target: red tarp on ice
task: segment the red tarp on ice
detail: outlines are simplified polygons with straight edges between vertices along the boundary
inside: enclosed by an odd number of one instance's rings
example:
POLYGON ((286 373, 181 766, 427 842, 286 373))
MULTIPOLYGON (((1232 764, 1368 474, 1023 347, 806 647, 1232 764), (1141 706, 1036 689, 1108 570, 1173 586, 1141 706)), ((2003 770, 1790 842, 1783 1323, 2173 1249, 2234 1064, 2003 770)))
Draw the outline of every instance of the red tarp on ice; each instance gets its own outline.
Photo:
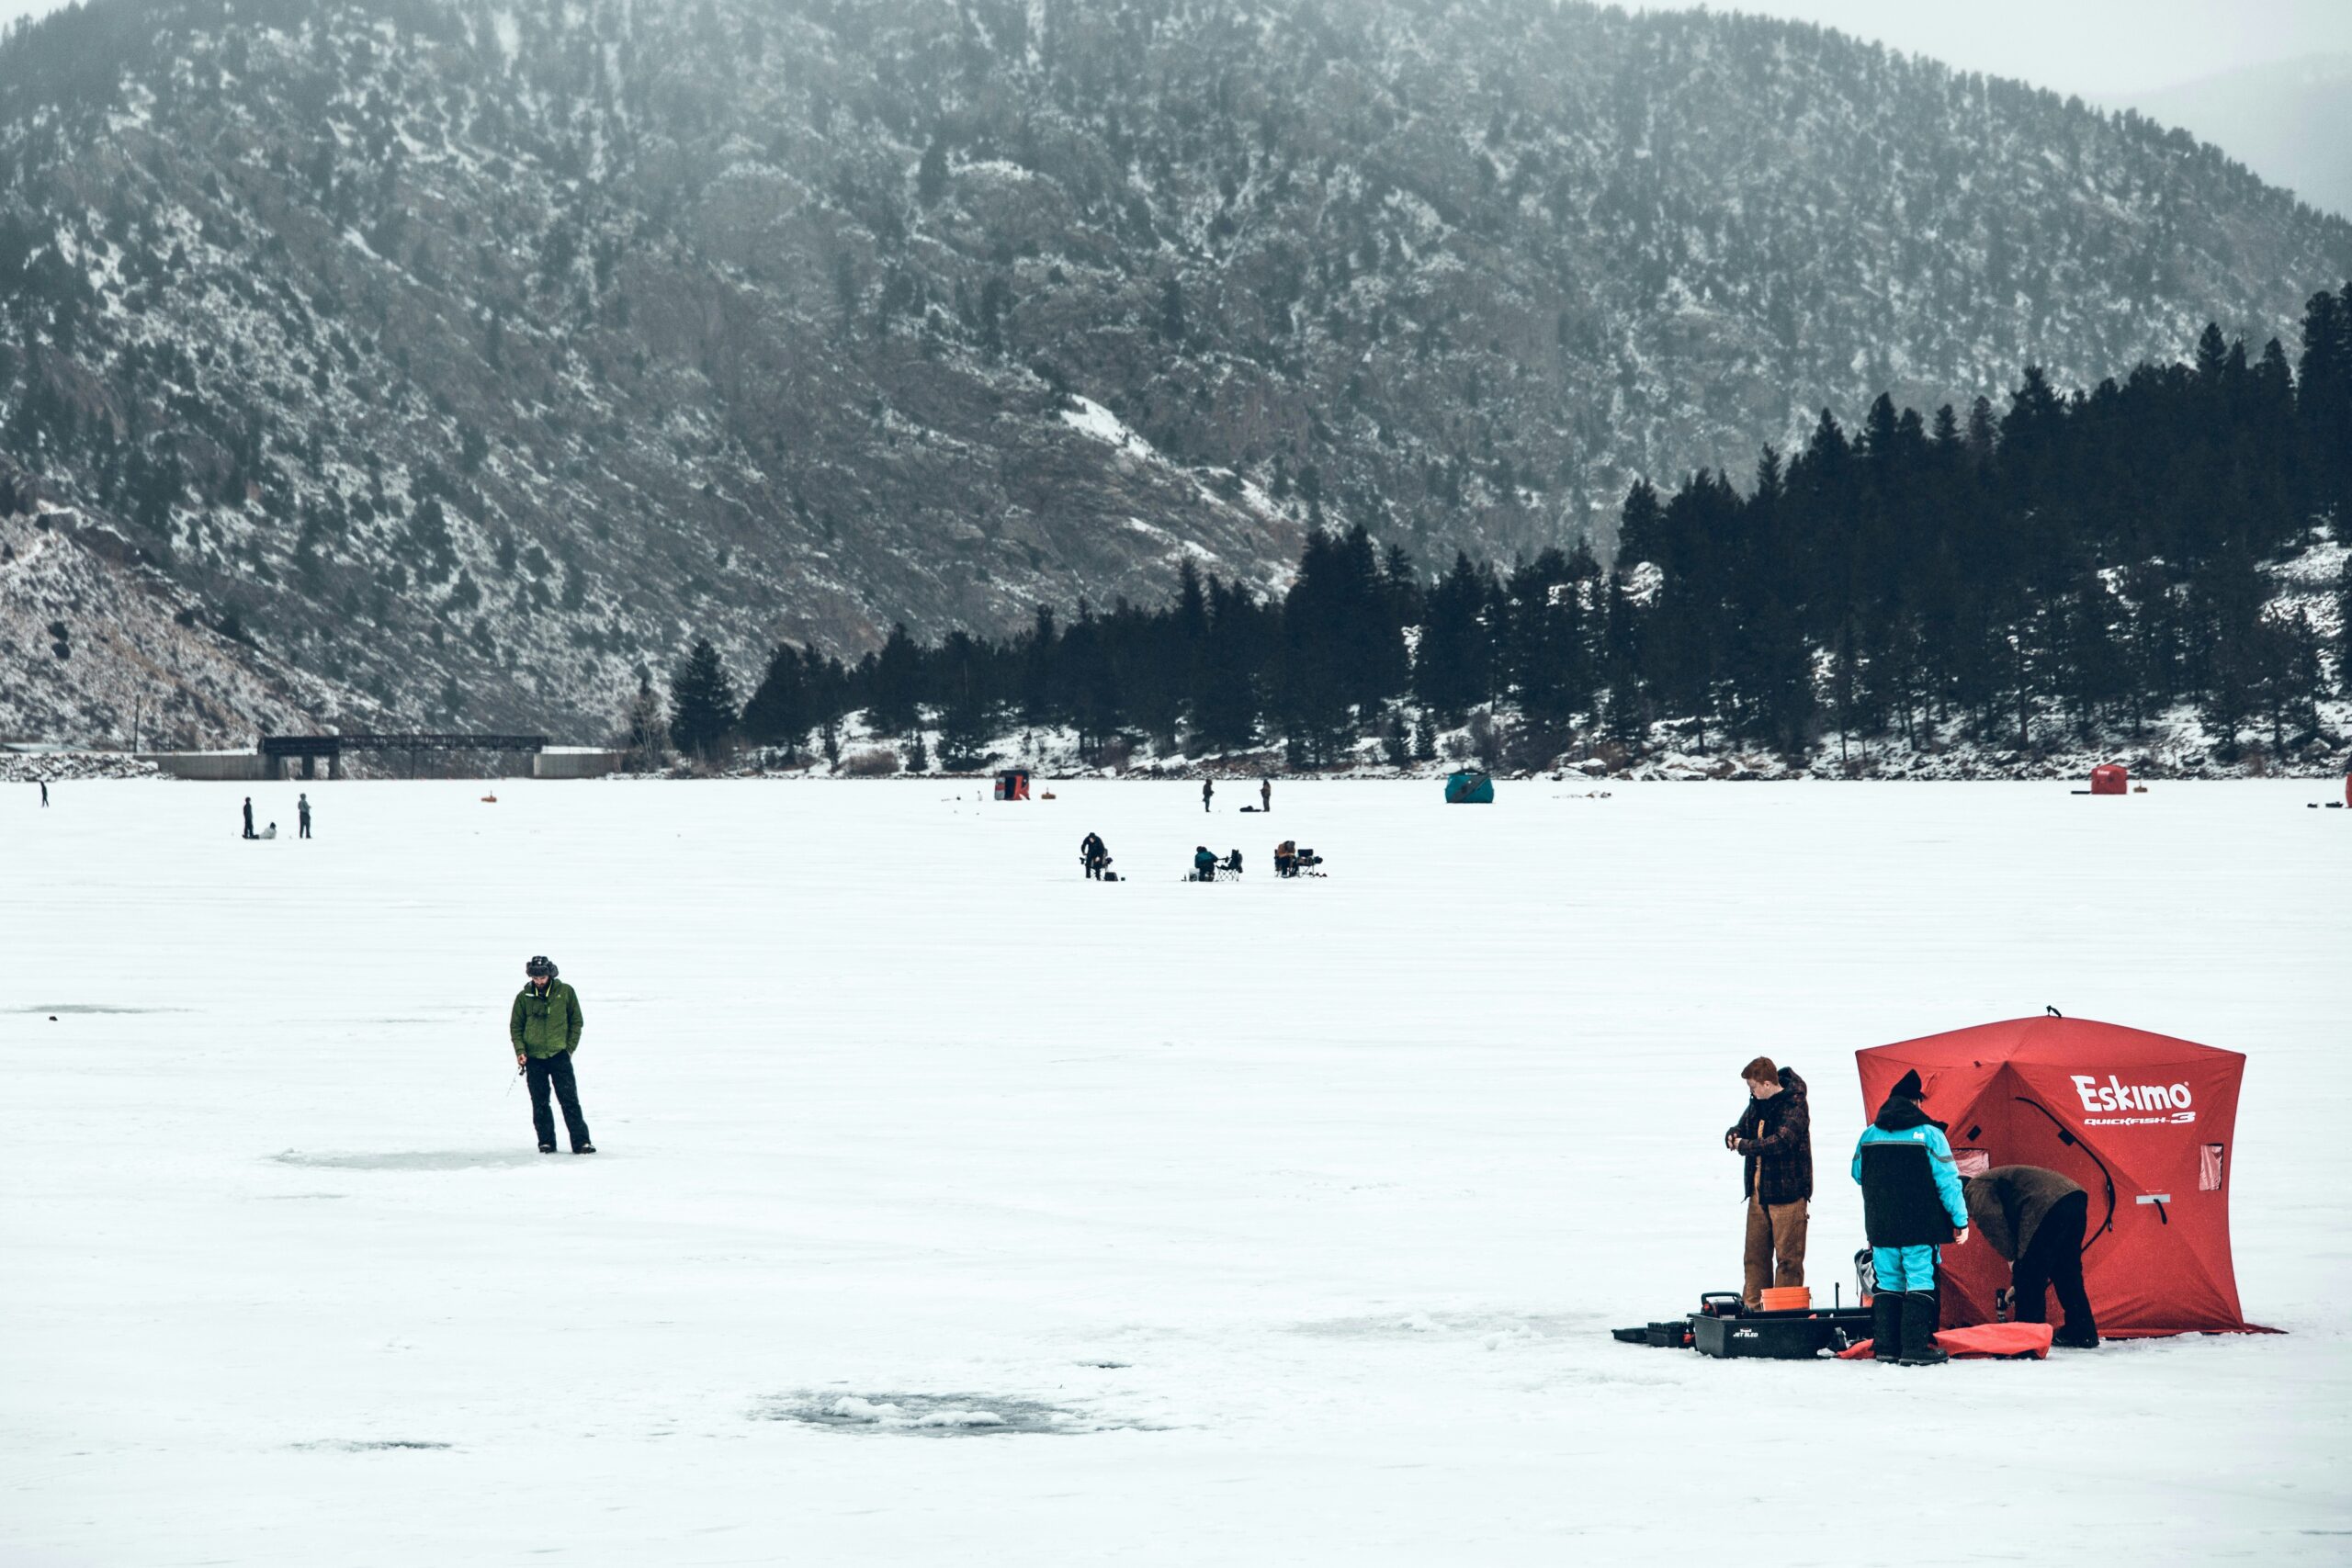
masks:
MULTIPOLYGON (((2102 1335, 2125 1337, 2195 1331, 2246 1331, 2234 1280, 2228 1226, 2228 1189, 2243 1055, 2089 1020, 2043 1016, 1994 1023, 1857 1052, 1866 1117, 1874 1112, 1905 1071, 1919 1072, 1928 1114, 1943 1123, 1964 1174, 1980 1166, 2029 1165, 2058 1170, 2089 1192, 2084 1280, 2102 1335)), ((1941 1322, 1953 1326, 1992 1322, 1995 1291, 2008 1284, 2008 1265, 1981 1238, 1943 1253, 1941 1322)))
MULTIPOLYGON (((1995 1323, 1939 1330, 1935 1336, 1936 1345, 1955 1359, 2047 1359, 2055 1331, 2050 1324, 1995 1323)), ((1838 1359, 1874 1359, 1874 1341, 1865 1340, 1838 1353, 1838 1359)))

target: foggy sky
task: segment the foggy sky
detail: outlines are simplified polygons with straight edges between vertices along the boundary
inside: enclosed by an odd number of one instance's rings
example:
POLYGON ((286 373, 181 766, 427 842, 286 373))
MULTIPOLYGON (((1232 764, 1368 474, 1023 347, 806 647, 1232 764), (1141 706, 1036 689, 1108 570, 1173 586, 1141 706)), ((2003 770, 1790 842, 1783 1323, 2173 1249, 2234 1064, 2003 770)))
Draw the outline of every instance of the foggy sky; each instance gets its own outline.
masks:
MULTIPOLYGON (((2316 54, 2352 53, 2352 0, 1741 0, 1708 7, 1810 21, 1970 70, 2025 80, 2034 85, 2124 107, 2133 95, 2253 65, 2316 54)), ((1647 10, 1692 9, 1694 6, 1650 0, 1628 7, 1647 10)))
MULTIPOLYGON (((2352 53, 2352 0, 1739 0, 1712 6, 1813 21, 1972 70, 2016 77, 2059 91, 2123 102, 2134 92, 2168 86, 2239 67, 2316 53, 2352 53)), ((0 23, 56 9, 55 0, 0 0, 0 23)), ((1625 0, 1631 9, 1692 9, 1676 0, 1625 0)))

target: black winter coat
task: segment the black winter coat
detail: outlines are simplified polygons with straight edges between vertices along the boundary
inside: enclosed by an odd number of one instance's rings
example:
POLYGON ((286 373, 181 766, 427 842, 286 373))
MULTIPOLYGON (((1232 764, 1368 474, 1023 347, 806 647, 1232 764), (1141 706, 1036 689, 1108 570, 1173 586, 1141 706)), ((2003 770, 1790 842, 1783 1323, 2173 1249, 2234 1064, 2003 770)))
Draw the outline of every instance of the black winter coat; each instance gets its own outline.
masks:
MULTIPOLYGON (((1957 1232, 1939 1189, 1932 1149, 1925 1142, 1872 1140, 1867 1135, 1855 1156, 1856 1177, 1862 1190, 1866 1238, 1872 1247, 1939 1246, 1951 1242, 1957 1232)), ((1872 1120, 1871 1127, 1888 1133, 1902 1133, 1922 1127, 1944 1128, 1913 1100, 1890 1097, 1872 1120)))
POLYGON ((1815 1188, 1806 1084, 1793 1070, 1783 1066, 1778 1073, 1782 1091, 1766 1100, 1752 1099, 1740 1120, 1728 1132, 1737 1151, 1744 1155, 1744 1196, 1758 1197, 1768 1208, 1809 1200, 1815 1188))

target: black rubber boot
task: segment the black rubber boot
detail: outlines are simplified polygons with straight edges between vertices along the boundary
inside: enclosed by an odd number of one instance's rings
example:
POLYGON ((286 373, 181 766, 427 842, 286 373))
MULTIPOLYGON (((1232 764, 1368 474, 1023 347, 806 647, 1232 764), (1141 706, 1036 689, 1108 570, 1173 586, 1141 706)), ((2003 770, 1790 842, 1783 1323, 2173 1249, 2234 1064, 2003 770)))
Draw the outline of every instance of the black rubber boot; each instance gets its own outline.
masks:
POLYGON ((1932 1293, 1909 1292, 1901 1297, 1901 1314, 1903 1353, 1900 1359, 1903 1365, 1937 1365, 1950 1360, 1950 1355, 1934 1343, 1938 1303, 1932 1293))
POLYGON ((1872 1296, 1873 1360, 1891 1363, 1899 1359, 1901 1351, 1901 1312, 1904 1296, 1881 1291, 1872 1296))

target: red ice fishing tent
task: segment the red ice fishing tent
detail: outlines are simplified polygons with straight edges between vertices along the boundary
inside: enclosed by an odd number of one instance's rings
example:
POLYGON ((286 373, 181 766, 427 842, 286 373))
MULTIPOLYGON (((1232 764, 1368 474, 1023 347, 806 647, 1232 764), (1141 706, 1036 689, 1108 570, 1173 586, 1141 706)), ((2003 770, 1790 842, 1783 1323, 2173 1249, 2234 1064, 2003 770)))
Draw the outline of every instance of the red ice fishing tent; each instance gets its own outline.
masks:
POLYGON ((1000 801, 1022 801, 1030 799, 1031 774, 1024 769, 1012 769, 997 773, 994 784, 994 799, 1000 801))
MULTIPOLYGON (((2030 1165, 2060 1171, 2090 1194, 2083 1272, 2101 1333, 2114 1337, 2255 1330, 2241 1315, 2228 1231, 2228 1178, 2244 1055, 2093 1021, 2049 1015, 1993 1023, 1857 1052, 1866 1117, 1873 1113, 1905 1071, 1919 1072, 1928 1115, 1943 1123, 1964 1175, 1983 1167, 2030 1165)), ((1993 1321, 1995 1292, 2009 1283, 2007 1263, 1974 1237, 1943 1253, 1942 1323, 1952 1327, 1993 1321)))
POLYGON ((2090 773, 2090 793, 2095 795, 2126 795, 2129 790, 2129 771, 2120 763, 2107 763, 2095 766, 2090 773))

